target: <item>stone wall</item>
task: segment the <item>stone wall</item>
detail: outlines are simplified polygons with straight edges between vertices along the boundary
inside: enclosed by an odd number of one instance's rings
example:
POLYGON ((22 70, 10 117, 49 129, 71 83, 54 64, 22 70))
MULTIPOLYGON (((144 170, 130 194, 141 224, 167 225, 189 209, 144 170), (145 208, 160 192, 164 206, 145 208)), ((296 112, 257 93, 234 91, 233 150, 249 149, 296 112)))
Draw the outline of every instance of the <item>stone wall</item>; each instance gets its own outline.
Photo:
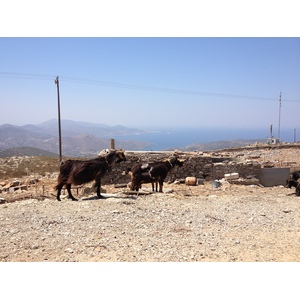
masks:
MULTIPOLYGON (((261 166, 258 162, 240 162, 232 158, 215 157, 207 155, 207 156, 200 153, 179 153, 176 154, 179 155, 180 159, 186 159, 182 167, 176 166, 169 174, 165 181, 180 179, 192 176, 198 178, 205 178, 205 180, 214 180, 223 178, 225 173, 239 173, 240 178, 259 178, 261 166)), ((124 175, 127 168, 130 168, 140 162, 150 162, 159 161, 168 158, 174 154, 173 152, 169 152, 125 152, 127 162, 113 165, 111 172, 107 173, 102 180, 102 184, 121 184, 130 182, 130 175, 124 175)))

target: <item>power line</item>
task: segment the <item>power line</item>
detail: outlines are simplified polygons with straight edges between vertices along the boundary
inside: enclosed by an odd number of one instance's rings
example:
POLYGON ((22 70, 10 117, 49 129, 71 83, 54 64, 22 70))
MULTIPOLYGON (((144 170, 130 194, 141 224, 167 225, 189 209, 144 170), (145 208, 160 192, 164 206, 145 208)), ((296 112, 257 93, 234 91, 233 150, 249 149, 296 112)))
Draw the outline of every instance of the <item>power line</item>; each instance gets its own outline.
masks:
POLYGON ((37 74, 15 73, 7 72, 6 72, 0 72, 0 77, 12 78, 29 79, 33 79, 50 80, 54 80, 52 79, 57 76, 53 75, 37 74))
MULTIPOLYGON (((217 93, 199 91, 189 90, 176 89, 161 87, 157 87, 138 85, 132 84, 111 82, 91 79, 78 78, 76 77, 60 76, 60 82, 67 82, 80 84, 84 84, 104 86, 110 87, 130 89, 151 91, 152 92, 158 92, 179 94, 192 95, 204 96, 215 97, 232 98, 243 99, 255 100, 274 101, 278 101, 278 98, 271 98, 255 96, 237 95, 233 94, 217 93)), ((53 80, 57 75, 32 74, 18 73, 0 72, 0 77, 13 78, 39 79, 42 80, 53 80)), ((282 101, 287 102, 300 102, 300 100, 282 99, 282 101)))
POLYGON ((180 94, 198 95, 207 96, 219 97, 242 98, 250 99, 265 100, 274 101, 278 99, 272 98, 268 98, 249 96, 238 95, 228 94, 217 93, 205 92, 189 90, 173 89, 169 88, 155 87, 138 85, 119 83, 104 81, 93 80, 76 78, 72 77, 61 77, 63 81, 68 82, 88 84, 92 84, 112 87, 132 89, 144 90, 156 92, 160 92, 180 94))

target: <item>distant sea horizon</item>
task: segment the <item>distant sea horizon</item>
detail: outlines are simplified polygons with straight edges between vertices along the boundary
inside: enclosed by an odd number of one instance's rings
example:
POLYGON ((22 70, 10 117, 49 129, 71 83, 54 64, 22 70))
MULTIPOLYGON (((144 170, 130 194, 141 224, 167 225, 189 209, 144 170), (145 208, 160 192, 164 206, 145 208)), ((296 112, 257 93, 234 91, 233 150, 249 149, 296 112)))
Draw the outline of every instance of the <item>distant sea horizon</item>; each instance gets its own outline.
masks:
MULTIPOLYGON (((271 137, 270 132, 264 128, 258 129, 250 129, 238 128, 230 129, 218 128, 208 129, 191 128, 187 129, 174 129, 150 130, 146 133, 134 135, 115 136, 115 140, 126 140, 141 141, 150 143, 151 145, 141 150, 151 150, 156 151, 177 148, 182 148, 190 145, 199 143, 199 144, 219 141, 238 140, 254 140, 261 141, 271 137)), ((283 142, 294 142, 295 137, 293 128, 284 128, 280 130, 280 140, 283 142)), ((300 132, 296 132, 296 141, 299 141, 300 136, 300 132)), ((277 133, 273 132, 273 137, 278 138, 277 133)))

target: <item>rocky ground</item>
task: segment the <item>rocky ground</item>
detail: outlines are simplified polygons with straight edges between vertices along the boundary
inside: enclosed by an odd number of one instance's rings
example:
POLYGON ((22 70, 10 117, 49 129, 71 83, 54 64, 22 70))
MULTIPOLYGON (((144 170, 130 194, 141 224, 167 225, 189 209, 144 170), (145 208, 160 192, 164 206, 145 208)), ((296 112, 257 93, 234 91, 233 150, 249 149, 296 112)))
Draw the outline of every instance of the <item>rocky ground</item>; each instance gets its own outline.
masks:
MULTIPOLYGON (((0 204, 0 261, 5 262, 63 262, 67 261, 94 262, 243 262, 298 262, 300 250, 300 217, 299 206, 300 198, 294 194, 294 188, 289 189, 282 186, 264 187, 257 185, 244 185, 230 184, 222 179, 222 187, 216 188, 209 182, 196 186, 188 186, 184 184, 165 184, 165 192, 142 195, 127 195, 128 188, 116 188, 110 185, 104 186, 106 198, 98 200, 93 194, 83 195, 79 192, 79 202, 72 201, 63 195, 60 203, 55 198, 54 191, 42 195, 41 186, 55 186, 57 173, 41 180, 38 186, 11 196, 0 194, 8 200, 0 204)), ((292 161, 294 157, 289 154, 286 160, 292 161)), ((286 155, 280 152, 280 160, 286 155)), ((149 188, 149 184, 143 187, 149 188)))

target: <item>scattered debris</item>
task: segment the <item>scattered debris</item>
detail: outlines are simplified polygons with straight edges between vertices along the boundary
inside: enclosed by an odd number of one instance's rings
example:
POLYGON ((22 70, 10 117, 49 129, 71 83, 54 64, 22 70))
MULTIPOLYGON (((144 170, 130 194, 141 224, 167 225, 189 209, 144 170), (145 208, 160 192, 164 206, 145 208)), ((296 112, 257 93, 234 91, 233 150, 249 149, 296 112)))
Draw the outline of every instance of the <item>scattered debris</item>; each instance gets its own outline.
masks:
POLYGON ((191 186, 196 186, 197 184, 197 178, 195 177, 186 177, 185 182, 186 185, 191 186))
POLYGON ((211 186, 214 188, 218 188, 222 186, 222 183, 220 181, 216 180, 212 182, 211 181, 211 186))
POLYGON ((227 174, 224 174, 224 178, 227 180, 239 179, 239 173, 231 173, 227 174))

